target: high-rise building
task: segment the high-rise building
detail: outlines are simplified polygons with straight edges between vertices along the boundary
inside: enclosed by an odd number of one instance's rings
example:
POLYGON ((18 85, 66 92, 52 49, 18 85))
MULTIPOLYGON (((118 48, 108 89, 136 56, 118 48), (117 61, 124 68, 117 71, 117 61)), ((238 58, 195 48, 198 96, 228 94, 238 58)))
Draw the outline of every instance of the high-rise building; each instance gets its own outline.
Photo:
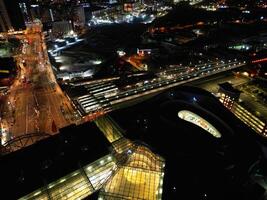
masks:
POLYGON ((52 23, 52 30, 53 36, 57 38, 57 37, 61 37, 68 34, 69 33, 73 30, 72 24, 71 21, 57 21, 52 23))
POLYGON ((82 6, 84 5, 79 5, 81 6, 77 6, 75 9, 75 19, 74 24, 78 26, 84 26, 86 22, 85 11, 84 7, 82 6))
POLYGON ((13 1, 7 0, 0 0, 0 25, 1 31, 7 31, 11 29, 18 30, 26 29, 25 28, 25 22, 29 21, 28 13, 26 4, 24 1, 20 0, 11 0, 13 1))
POLYGON ((5 0, 0 0, 0 19, 1 31, 7 31, 12 28, 10 19, 8 14, 7 11, 4 1, 5 0))

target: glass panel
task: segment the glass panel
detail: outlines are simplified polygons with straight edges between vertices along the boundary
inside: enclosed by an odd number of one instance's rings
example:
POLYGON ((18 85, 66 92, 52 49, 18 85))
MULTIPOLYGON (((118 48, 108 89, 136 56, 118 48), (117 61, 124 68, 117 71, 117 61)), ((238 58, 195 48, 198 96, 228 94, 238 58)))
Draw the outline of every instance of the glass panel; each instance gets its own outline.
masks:
POLYGON ((164 173, 163 174, 164 163, 162 159, 154 154, 148 149, 146 147, 138 146, 135 151, 131 154, 129 154, 130 157, 124 166, 120 167, 116 173, 109 182, 105 185, 100 194, 99 199, 147 199, 145 200, 161 199, 163 179, 164 173))
POLYGON ((48 185, 49 194, 52 199, 69 199, 67 200, 76 199, 81 199, 87 196, 93 192, 94 191, 87 179, 80 171, 77 171, 67 176, 63 178, 62 178, 56 182, 48 185))
POLYGON ((28 195, 24 197, 20 198, 20 200, 28 200, 32 199, 37 200, 35 199, 42 200, 53 199, 57 200, 61 199, 72 200, 82 199, 92 194, 95 190, 100 188, 112 174, 116 167, 115 161, 113 155, 108 155, 84 167, 84 173, 82 169, 81 170, 77 170, 70 174, 56 181, 51 183, 45 187, 35 191, 28 195))
POLYGON ((113 173, 116 169, 117 167, 113 156, 111 155, 109 155, 104 157, 85 167, 84 170, 90 181, 95 190, 98 190, 107 180, 113 173))
POLYGON ((108 140, 108 141, 112 143, 112 142, 116 141, 122 137, 122 131, 118 125, 108 116, 104 116, 97 119, 95 121, 96 124, 103 133, 108 140))

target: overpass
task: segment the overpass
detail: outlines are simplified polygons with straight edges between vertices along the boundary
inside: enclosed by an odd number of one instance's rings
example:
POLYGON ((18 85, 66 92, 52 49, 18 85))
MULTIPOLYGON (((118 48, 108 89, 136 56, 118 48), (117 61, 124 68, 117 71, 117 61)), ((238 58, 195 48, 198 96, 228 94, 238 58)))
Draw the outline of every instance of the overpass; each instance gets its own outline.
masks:
POLYGON ((267 58, 260 58, 262 59, 253 60, 252 63, 253 64, 263 63, 267 62, 267 58))

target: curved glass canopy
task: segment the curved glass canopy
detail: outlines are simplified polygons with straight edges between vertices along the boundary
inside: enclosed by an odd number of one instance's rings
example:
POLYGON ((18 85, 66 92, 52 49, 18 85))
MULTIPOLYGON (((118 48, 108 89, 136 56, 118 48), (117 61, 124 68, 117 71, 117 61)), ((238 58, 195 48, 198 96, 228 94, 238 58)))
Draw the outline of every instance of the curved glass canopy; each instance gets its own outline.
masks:
POLYGON ((184 120, 194 124, 200 127, 205 130, 213 136, 217 138, 221 138, 222 135, 221 135, 217 129, 206 120, 198 115, 190 111, 186 110, 183 110, 178 112, 178 117, 184 120))

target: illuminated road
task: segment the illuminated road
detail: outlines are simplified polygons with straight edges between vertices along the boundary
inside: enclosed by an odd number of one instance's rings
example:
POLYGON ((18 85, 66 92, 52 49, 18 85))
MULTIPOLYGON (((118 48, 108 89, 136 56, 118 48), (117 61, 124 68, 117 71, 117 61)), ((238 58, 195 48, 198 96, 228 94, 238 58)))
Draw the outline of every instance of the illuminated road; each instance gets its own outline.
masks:
POLYGON ((8 131, 10 135, 10 138, 15 138, 26 134, 39 132, 53 134, 57 133, 58 129, 73 123, 75 112, 72 107, 71 104, 58 85, 49 62, 46 48, 44 40, 44 37, 41 32, 41 28, 39 24, 32 24, 31 30, 26 31, 26 35, 20 35, 16 36, 23 41, 24 49, 23 54, 16 56, 17 63, 20 69, 20 71, 14 83, 10 88, 10 92, 6 99, 1 111, 3 114, 2 118, 8 122, 8 131), (52 129, 53 120, 56 128, 52 129))
MULTIPOLYGON (((10 92, 3 108, 3 120, 6 120, 10 127, 8 127, 10 133, 13 138, 29 133, 42 132, 52 134, 56 133, 58 129, 66 126, 72 123, 77 123, 77 113, 73 108, 71 103, 61 90, 57 83, 48 59, 47 50, 44 41, 44 37, 41 33, 41 29, 38 24, 33 24, 31 28, 35 31, 28 30, 26 34, 17 36, 24 41, 23 54, 16 57, 18 64, 21 69, 16 81, 10 88, 10 92)), ((114 82, 118 77, 82 83, 88 91, 88 95, 75 99, 73 104, 78 105, 78 110, 83 116, 87 115, 87 120, 92 120, 99 116, 111 111, 118 105, 147 96, 158 93, 169 88, 188 83, 223 72, 228 71, 246 65, 246 61, 230 60, 217 60, 217 61, 190 66, 182 66, 170 67, 156 74, 156 78, 149 80, 145 80, 135 84, 126 86, 123 88, 118 88, 114 82)))
POLYGON ((143 71, 147 70, 144 68, 146 68, 144 64, 142 63, 145 58, 146 57, 142 57, 137 55, 132 55, 134 56, 131 56, 127 58, 125 56, 124 60, 132 65, 136 71, 143 71))

